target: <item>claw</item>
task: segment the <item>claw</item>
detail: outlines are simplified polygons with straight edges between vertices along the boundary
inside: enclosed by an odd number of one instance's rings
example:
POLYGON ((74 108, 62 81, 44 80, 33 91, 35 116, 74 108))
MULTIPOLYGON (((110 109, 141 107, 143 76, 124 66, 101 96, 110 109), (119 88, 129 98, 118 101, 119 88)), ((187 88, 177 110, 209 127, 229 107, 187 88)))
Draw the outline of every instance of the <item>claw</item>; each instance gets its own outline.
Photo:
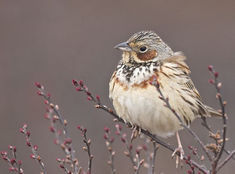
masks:
MULTIPOLYGON (((178 144, 178 148, 176 148, 172 154, 172 159, 175 155, 176 157, 176 168, 178 168, 179 164, 183 159, 184 155, 184 151, 182 146, 178 132, 176 132, 176 136, 178 144), (178 152, 179 154, 180 155, 177 154, 178 152)), ((182 162, 181 165, 182 167, 182 162)))

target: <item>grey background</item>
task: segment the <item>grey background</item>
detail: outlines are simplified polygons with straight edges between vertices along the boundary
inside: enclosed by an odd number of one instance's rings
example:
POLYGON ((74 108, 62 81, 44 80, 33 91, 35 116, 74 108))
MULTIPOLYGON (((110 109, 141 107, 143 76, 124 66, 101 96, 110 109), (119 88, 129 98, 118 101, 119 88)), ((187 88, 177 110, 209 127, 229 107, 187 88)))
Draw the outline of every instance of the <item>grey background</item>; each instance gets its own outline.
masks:
MULTIPOLYGON (((63 173, 57 166, 56 157, 64 157, 59 148, 53 144, 53 136, 48 130, 49 124, 43 117, 45 109, 43 102, 36 94, 36 90, 33 84, 36 80, 45 85, 69 122, 69 131, 78 150, 78 154, 81 164, 86 167, 87 157, 80 148, 82 146, 80 134, 76 129, 77 124, 84 125, 88 130, 88 134, 92 141, 92 151, 95 157, 94 161, 93 172, 98 174, 103 173, 110 173, 110 169, 106 164, 108 156, 103 138, 103 125, 113 127, 112 118, 107 114, 101 111, 97 111, 86 99, 84 95, 75 92, 71 83, 72 79, 81 79, 85 80, 91 91, 102 96, 103 102, 111 106, 108 96, 108 85, 109 79, 119 60, 121 53, 113 49, 114 45, 126 39, 135 32, 146 29, 155 30, 175 51, 182 50, 188 58, 187 62, 192 70, 192 78, 206 104, 219 108, 215 99, 215 90, 208 84, 209 74, 207 68, 208 64, 213 64, 220 73, 220 78, 223 83, 223 94, 228 103, 227 111, 229 116, 229 130, 228 135, 231 139, 226 149, 234 149, 235 139, 234 135, 235 127, 234 106, 235 64, 234 56, 235 50, 235 2, 231 0, 218 1, 210 0, 199 0, 195 1, 183 0, 174 1, 168 0, 132 1, 116 0, 29 0, 0 0, 0 111, 0 150, 6 150, 9 144, 16 145, 26 173, 39 173, 39 167, 35 161, 29 159, 29 150, 25 145, 24 137, 18 131, 24 122, 28 124, 32 133, 33 142, 39 146, 39 151, 47 166, 48 173, 63 173)), ((158 173, 184 173, 183 170, 175 170, 175 160, 171 160, 171 153, 162 148, 158 151, 156 169, 158 173)), ((119 173, 132 173, 130 161, 123 154, 124 147, 117 138, 115 148, 118 154, 115 165, 119 173)), ((205 141, 209 139, 208 134, 200 125, 200 121, 195 121, 192 126, 205 141)), ((181 133, 186 151, 188 145, 195 145, 195 141, 183 130, 181 133)), ((230 173, 235 170, 234 161, 231 161, 220 173, 230 173)), ((8 167, 3 160, 0 160, 0 173, 8 173, 8 167)), ((165 140, 170 143, 176 144, 175 137, 165 140)), ((210 124, 215 125, 220 122, 216 120, 210 124)))

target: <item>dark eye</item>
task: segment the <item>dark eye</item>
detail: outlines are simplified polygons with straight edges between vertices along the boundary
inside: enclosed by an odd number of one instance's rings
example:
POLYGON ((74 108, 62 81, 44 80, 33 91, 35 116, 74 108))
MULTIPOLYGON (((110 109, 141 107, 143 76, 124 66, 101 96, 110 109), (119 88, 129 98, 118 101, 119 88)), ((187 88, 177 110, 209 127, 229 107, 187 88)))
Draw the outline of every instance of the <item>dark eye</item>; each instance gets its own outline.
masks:
POLYGON ((143 53, 147 51, 147 47, 145 46, 141 46, 139 49, 141 53, 143 53))

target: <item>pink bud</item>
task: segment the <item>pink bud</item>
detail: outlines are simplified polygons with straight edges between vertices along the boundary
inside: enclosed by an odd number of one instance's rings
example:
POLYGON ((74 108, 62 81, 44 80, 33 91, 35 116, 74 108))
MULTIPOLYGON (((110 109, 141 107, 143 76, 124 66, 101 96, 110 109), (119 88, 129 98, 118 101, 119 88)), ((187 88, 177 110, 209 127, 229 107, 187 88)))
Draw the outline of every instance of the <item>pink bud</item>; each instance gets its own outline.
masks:
POLYGON ((100 96, 97 95, 96 98, 99 102, 100 100, 100 96))
POLYGON ((107 140, 108 138, 107 134, 104 134, 104 139, 107 140))
POLYGON ((9 171, 13 172, 11 171, 16 171, 16 168, 15 167, 11 167, 10 166, 9 171))
POLYGON ((72 82, 74 86, 78 86, 78 82, 76 80, 72 80, 72 82))
POLYGON ((113 143, 114 141, 114 137, 111 137, 109 141, 111 142, 109 143, 113 143))
POLYGON ((37 95, 42 96, 43 93, 41 91, 37 91, 37 95))
POLYGON ((54 127, 50 126, 49 128, 52 133, 56 132, 55 131, 54 127))
POLYGON ((16 161, 14 158, 10 160, 10 162, 13 166, 16 162, 16 161))
POLYGON ((87 98, 90 102, 92 99, 89 95, 87 98))
POLYGON ((33 147, 36 152, 38 150, 38 146, 37 145, 33 145, 35 146, 33 147))
POLYGON ((110 129, 109 128, 105 126, 104 129, 105 132, 108 133, 109 133, 110 129))
POLYGON ((213 66, 211 65, 209 65, 208 68, 209 71, 212 71, 213 70, 213 66))
POLYGON ((219 74, 218 72, 214 72, 214 76, 217 78, 219 74))
POLYGON ((84 82, 81 80, 80 79, 79 84, 80 86, 84 86, 84 82))
POLYGON ((31 147, 31 144, 28 140, 26 143, 27 146, 31 147))
POLYGON ((1 154, 2 156, 6 156, 7 154, 7 152, 6 151, 2 151, 1 154))
POLYGON ((72 143, 72 139, 71 138, 67 138, 64 142, 64 144, 71 144, 72 143))
POLYGON ((81 91, 81 87, 76 87, 76 91, 81 91))
POLYGON ((41 84, 38 82, 36 82, 34 83, 37 88, 41 88, 41 84))
POLYGON ((209 79, 209 81, 207 81, 211 84, 214 84, 214 80, 213 79, 209 79))
POLYGON ((26 133, 28 137, 29 137, 31 133, 29 132, 31 131, 27 131, 26 133))
POLYGON ((31 159, 35 159, 35 155, 33 154, 31 154, 30 157, 31 159))

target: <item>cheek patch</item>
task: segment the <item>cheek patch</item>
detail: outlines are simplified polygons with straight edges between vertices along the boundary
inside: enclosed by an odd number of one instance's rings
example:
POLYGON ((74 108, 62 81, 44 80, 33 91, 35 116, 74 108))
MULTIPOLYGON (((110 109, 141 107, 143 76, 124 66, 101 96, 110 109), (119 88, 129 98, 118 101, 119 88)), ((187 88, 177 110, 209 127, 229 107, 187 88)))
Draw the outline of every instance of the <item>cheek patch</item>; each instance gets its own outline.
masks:
POLYGON ((157 51, 155 50, 151 50, 149 51, 145 52, 147 53, 137 53, 137 56, 140 60, 145 61, 150 60, 156 57, 157 55, 157 51))

